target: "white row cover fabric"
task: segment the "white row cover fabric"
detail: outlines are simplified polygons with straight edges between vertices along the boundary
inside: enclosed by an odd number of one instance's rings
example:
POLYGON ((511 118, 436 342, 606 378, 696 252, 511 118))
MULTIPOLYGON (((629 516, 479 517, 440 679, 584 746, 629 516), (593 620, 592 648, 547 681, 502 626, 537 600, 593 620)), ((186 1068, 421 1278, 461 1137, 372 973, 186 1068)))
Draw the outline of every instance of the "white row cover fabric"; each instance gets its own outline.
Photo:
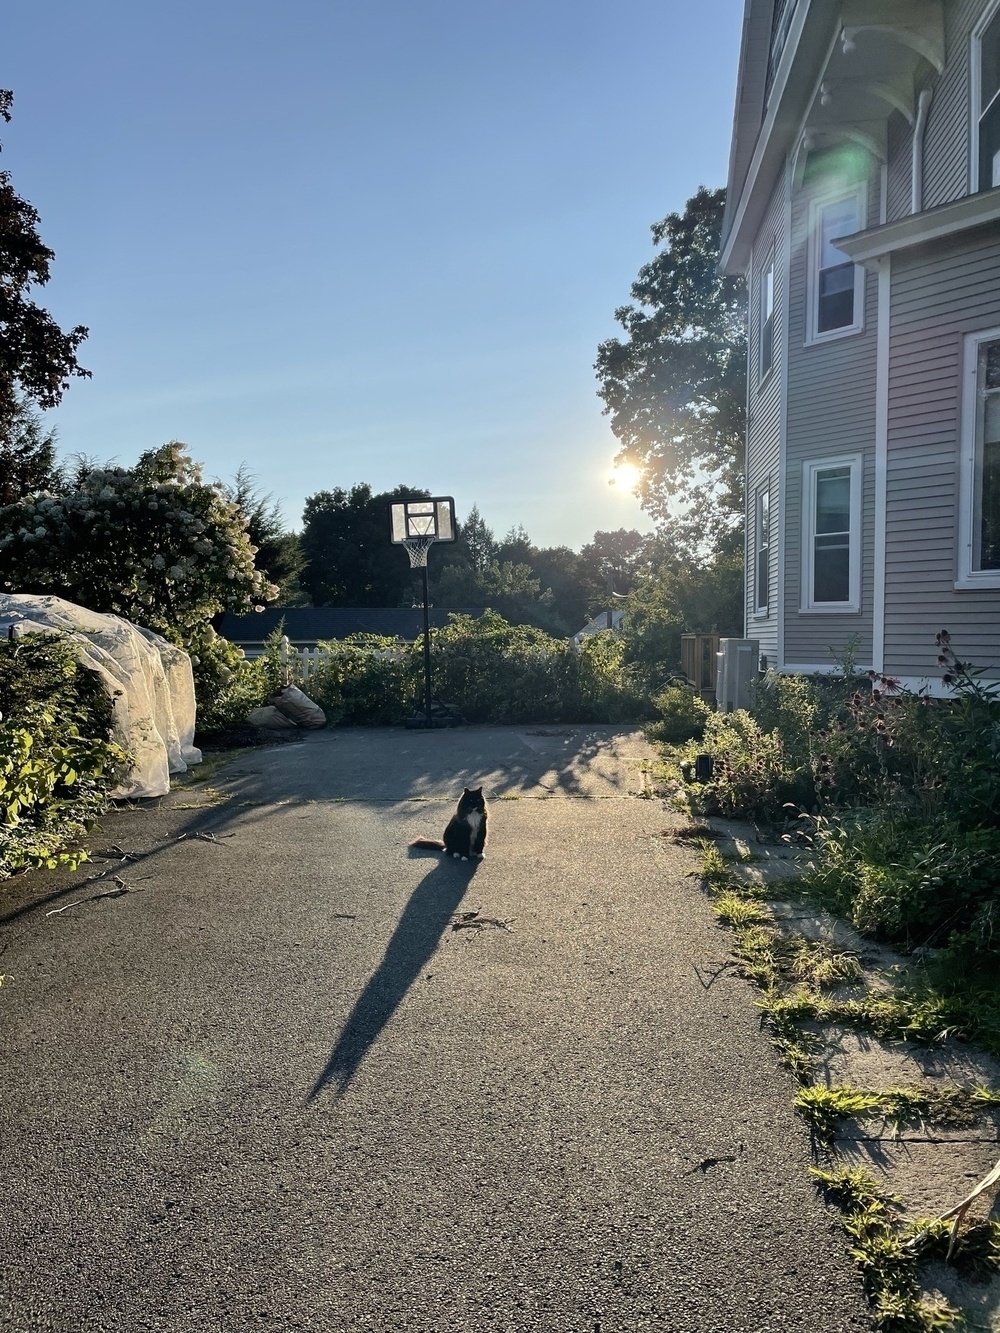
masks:
POLYGON ((170 790, 170 774, 186 772, 189 766, 201 762, 201 752, 193 744, 195 725, 195 694, 190 656, 158 635, 114 615, 95 613, 58 597, 27 594, 0 594, 0 634, 8 638, 11 626, 15 637, 25 633, 62 631, 83 664, 97 673, 114 702, 114 739, 134 756, 134 767, 125 783, 112 794, 117 798, 145 798, 165 795, 170 790))

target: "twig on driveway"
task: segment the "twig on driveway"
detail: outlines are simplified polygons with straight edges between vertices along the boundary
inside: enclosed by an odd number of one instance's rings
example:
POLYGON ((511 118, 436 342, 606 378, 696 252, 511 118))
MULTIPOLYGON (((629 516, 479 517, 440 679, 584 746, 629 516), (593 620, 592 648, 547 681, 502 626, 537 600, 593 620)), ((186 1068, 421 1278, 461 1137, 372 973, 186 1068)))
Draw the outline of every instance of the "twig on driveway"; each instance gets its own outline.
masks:
POLYGON ((713 984, 727 971, 737 966, 734 960, 726 960, 720 963, 711 963, 715 968, 715 972, 708 972, 708 965, 703 965, 709 978, 707 982, 698 964, 692 962, 692 967, 702 986, 706 991, 710 990, 713 984))
POLYGON ((488 927, 495 927, 511 933, 512 919, 503 920, 481 916, 478 911, 468 911, 452 917, 451 930, 455 931, 466 929, 480 929, 488 927))
POLYGON ((120 875, 115 875, 114 880, 115 888, 103 890, 46 912, 46 917, 50 917, 64 912, 84 903, 103 898, 113 898, 120 897, 130 892, 143 891, 136 889, 134 884, 127 883, 120 875))

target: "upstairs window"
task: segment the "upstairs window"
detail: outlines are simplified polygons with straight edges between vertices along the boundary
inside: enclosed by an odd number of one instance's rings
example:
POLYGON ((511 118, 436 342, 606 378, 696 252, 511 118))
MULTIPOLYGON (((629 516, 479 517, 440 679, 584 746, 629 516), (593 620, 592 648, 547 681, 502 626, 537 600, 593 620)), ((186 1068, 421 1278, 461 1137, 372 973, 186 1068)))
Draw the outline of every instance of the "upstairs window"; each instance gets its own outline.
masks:
POLYGON ((759 298, 759 375, 761 382, 768 376, 773 366, 774 354, 774 256, 773 251, 761 276, 761 284, 759 298))
POLYGON ((974 89, 974 115, 976 126, 976 190, 981 191, 1000 186, 1000 8, 997 8, 988 22, 977 33, 973 43, 974 89))
POLYGON ((810 274, 808 312, 809 324, 807 341, 815 341, 862 330, 863 321, 864 270, 853 262, 834 244, 835 240, 861 230, 863 226, 863 190, 859 188, 848 195, 813 202, 810 217, 810 274))
POLYGON ((989 333, 972 335, 966 339, 961 480, 961 544, 958 582, 967 585, 1000 586, 1000 329, 989 333))
POLYGON ((803 485, 804 520, 803 530, 802 611, 855 612, 860 611, 861 457, 856 455, 804 464, 803 485))

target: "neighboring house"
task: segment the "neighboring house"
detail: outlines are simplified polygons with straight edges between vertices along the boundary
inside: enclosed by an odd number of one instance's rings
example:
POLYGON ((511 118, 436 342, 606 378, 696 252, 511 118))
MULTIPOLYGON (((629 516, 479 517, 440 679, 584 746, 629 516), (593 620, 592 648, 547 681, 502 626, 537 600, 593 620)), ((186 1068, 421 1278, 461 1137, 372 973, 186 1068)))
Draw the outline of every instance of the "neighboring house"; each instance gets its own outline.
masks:
POLYGON ((747 275, 749 290, 746 630, 770 665, 786 671, 828 670, 853 641, 856 664, 941 690, 934 634, 947 628, 959 657, 1000 678, 1000 29, 1000 0, 747 0, 722 249, 722 270, 747 275))
MULTIPOLYGON (((294 648, 314 649, 320 641, 343 639, 353 634, 366 633, 399 638, 412 642, 423 632, 423 608, 272 608, 260 612, 237 616, 229 612, 224 615, 219 632, 253 658, 263 651, 265 639, 283 623, 283 631, 294 648)), ((456 610, 432 608, 429 613, 431 629, 443 628, 454 613, 477 617, 483 614, 482 609, 456 610)))
POLYGON ((626 613, 622 610, 608 610, 595 615, 582 629, 571 637, 571 646, 579 649, 585 638, 601 631, 611 630, 616 633, 622 632, 624 618, 626 613))

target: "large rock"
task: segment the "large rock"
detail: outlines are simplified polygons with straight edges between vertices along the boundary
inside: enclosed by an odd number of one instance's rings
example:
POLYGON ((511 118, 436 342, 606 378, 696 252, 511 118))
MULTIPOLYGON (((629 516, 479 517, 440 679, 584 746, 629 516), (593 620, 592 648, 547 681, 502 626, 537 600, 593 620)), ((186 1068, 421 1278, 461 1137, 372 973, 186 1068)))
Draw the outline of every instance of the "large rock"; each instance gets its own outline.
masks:
POLYGON ((201 761, 201 753, 193 744, 195 725, 195 696, 190 656, 147 629, 140 628, 117 616, 93 612, 58 597, 27 594, 0 594, 0 632, 4 637, 38 631, 63 631, 83 664, 97 673, 114 702, 114 739, 134 756, 134 766, 127 781, 112 794, 119 798, 164 796, 170 789, 170 775, 183 772, 201 761))

